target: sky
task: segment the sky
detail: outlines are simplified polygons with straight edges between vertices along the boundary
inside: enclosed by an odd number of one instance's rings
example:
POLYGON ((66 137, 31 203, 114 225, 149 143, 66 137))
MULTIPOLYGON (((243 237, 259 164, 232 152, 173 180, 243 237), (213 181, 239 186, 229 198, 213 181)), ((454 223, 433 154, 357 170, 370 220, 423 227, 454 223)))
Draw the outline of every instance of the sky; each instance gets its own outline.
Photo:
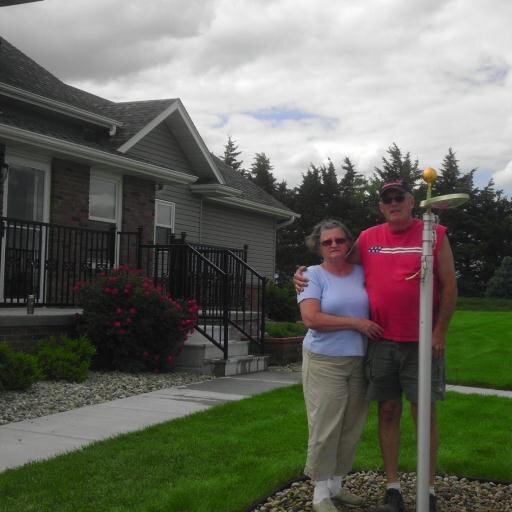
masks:
POLYGON ((508 0, 76 0, 46 0, 0 9, 0 35, 65 82, 116 102, 180 97, 210 151, 222 156, 228 135, 237 143, 245 169, 250 167, 256 153, 267 153, 276 179, 295 187, 310 164, 319 165, 331 159, 340 173, 343 159, 350 156, 358 171, 369 177, 393 142, 421 165, 439 168, 450 147, 455 151, 462 172, 476 168, 475 183, 484 187, 492 177, 497 187, 512 195, 512 29, 512 2, 508 0))

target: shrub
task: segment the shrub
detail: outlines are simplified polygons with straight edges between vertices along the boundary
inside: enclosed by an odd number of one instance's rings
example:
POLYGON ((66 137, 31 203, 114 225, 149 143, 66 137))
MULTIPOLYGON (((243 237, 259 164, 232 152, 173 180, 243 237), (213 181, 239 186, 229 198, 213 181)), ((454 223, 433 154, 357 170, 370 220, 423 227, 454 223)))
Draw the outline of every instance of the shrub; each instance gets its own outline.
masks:
POLYGON ((0 391, 15 390, 27 390, 35 382, 41 378, 42 374, 35 357, 29 354, 14 351, 9 347, 7 343, 3 342, 0 345, 0 391))
POLYGON ((269 282, 266 292, 266 315, 271 319, 277 321, 282 321, 295 322, 299 317, 299 312, 296 295, 292 282, 289 282, 282 285, 278 285, 272 282, 269 282))
POLYGON ((266 335, 269 337, 281 338, 288 337, 294 337, 306 335, 307 329, 302 322, 267 322, 265 326, 266 335))
POLYGON ((95 279, 86 283, 80 283, 75 287, 79 291, 83 314, 79 321, 78 330, 90 338, 96 347, 97 353, 95 360, 97 366, 108 370, 137 371, 149 370, 157 372, 170 370, 174 365, 174 359, 179 354, 188 335, 194 328, 198 306, 194 299, 176 300, 153 285, 151 279, 143 276, 141 272, 127 267, 119 267, 106 274, 101 274, 95 279))
POLYGON ((64 380, 72 382, 82 382, 87 378, 92 358, 96 351, 95 347, 87 337, 72 338, 65 336, 53 336, 46 340, 42 341, 38 346, 36 357, 39 361, 39 365, 45 377, 50 380, 64 380))

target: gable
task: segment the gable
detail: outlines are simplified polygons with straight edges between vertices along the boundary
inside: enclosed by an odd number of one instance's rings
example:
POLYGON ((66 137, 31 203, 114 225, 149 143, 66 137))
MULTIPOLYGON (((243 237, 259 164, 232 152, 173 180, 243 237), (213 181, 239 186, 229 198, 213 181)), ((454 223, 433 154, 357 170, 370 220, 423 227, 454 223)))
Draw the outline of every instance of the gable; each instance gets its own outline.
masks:
POLYGON ((161 123, 148 134, 127 151, 126 155, 144 160, 150 161, 158 165, 187 173, 194 174, 194 170, 192 165, 173 133, 165 123, 161 123))

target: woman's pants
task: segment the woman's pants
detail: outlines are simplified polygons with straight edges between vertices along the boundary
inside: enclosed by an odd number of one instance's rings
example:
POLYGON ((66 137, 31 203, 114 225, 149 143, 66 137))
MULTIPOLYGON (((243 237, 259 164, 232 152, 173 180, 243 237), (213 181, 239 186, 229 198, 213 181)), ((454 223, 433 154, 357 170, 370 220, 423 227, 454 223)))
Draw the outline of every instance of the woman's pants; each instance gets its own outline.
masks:
POLYGON ((366 421, 368 410, 368 402, 366 398, 366 382, 363 369, 363 356, 327 356, 313 353, 303 349, 303 386, 309 429, 308 451, 305 472, 313 481, 325 480, 334 476, 344 476, 351 470, 357 445, 366 421))

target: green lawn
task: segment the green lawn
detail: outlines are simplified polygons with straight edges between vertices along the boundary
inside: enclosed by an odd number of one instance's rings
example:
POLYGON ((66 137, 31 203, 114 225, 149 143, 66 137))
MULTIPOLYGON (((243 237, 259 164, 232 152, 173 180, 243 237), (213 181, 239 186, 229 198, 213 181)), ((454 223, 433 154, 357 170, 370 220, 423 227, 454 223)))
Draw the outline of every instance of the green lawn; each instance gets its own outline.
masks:
MULTIPOLYGON (((239 512, 283 483, 302 474, 305 456, 307 429, 301 387, 293 386, 225 405, 111 440, 44 462, 0 473, 0 511, 5 512, 129 512, 239 512)), ((511 401, 503 398, 449 394, 447 400, 440 407, 440 425, 442 440, 439 468, 441 472, 502 480, 509 479, 512 472, 512 446, 510 442, 512 419, 511 401)), ((377 442, 375 413, 372 409, 356 461, 356 469, 381 468, 381 461, 377 442)), ((410 419, 404 417, 401 469, 415 470, 415 447, 410 419)))
POLYGON ((512 373, 511 369, 512 355, 512 312, 500 311, 456 311, 451 323, 448 335, 446 359, 447 363, 447 380, 451 383, 503 389, 512 389, 512 373))

